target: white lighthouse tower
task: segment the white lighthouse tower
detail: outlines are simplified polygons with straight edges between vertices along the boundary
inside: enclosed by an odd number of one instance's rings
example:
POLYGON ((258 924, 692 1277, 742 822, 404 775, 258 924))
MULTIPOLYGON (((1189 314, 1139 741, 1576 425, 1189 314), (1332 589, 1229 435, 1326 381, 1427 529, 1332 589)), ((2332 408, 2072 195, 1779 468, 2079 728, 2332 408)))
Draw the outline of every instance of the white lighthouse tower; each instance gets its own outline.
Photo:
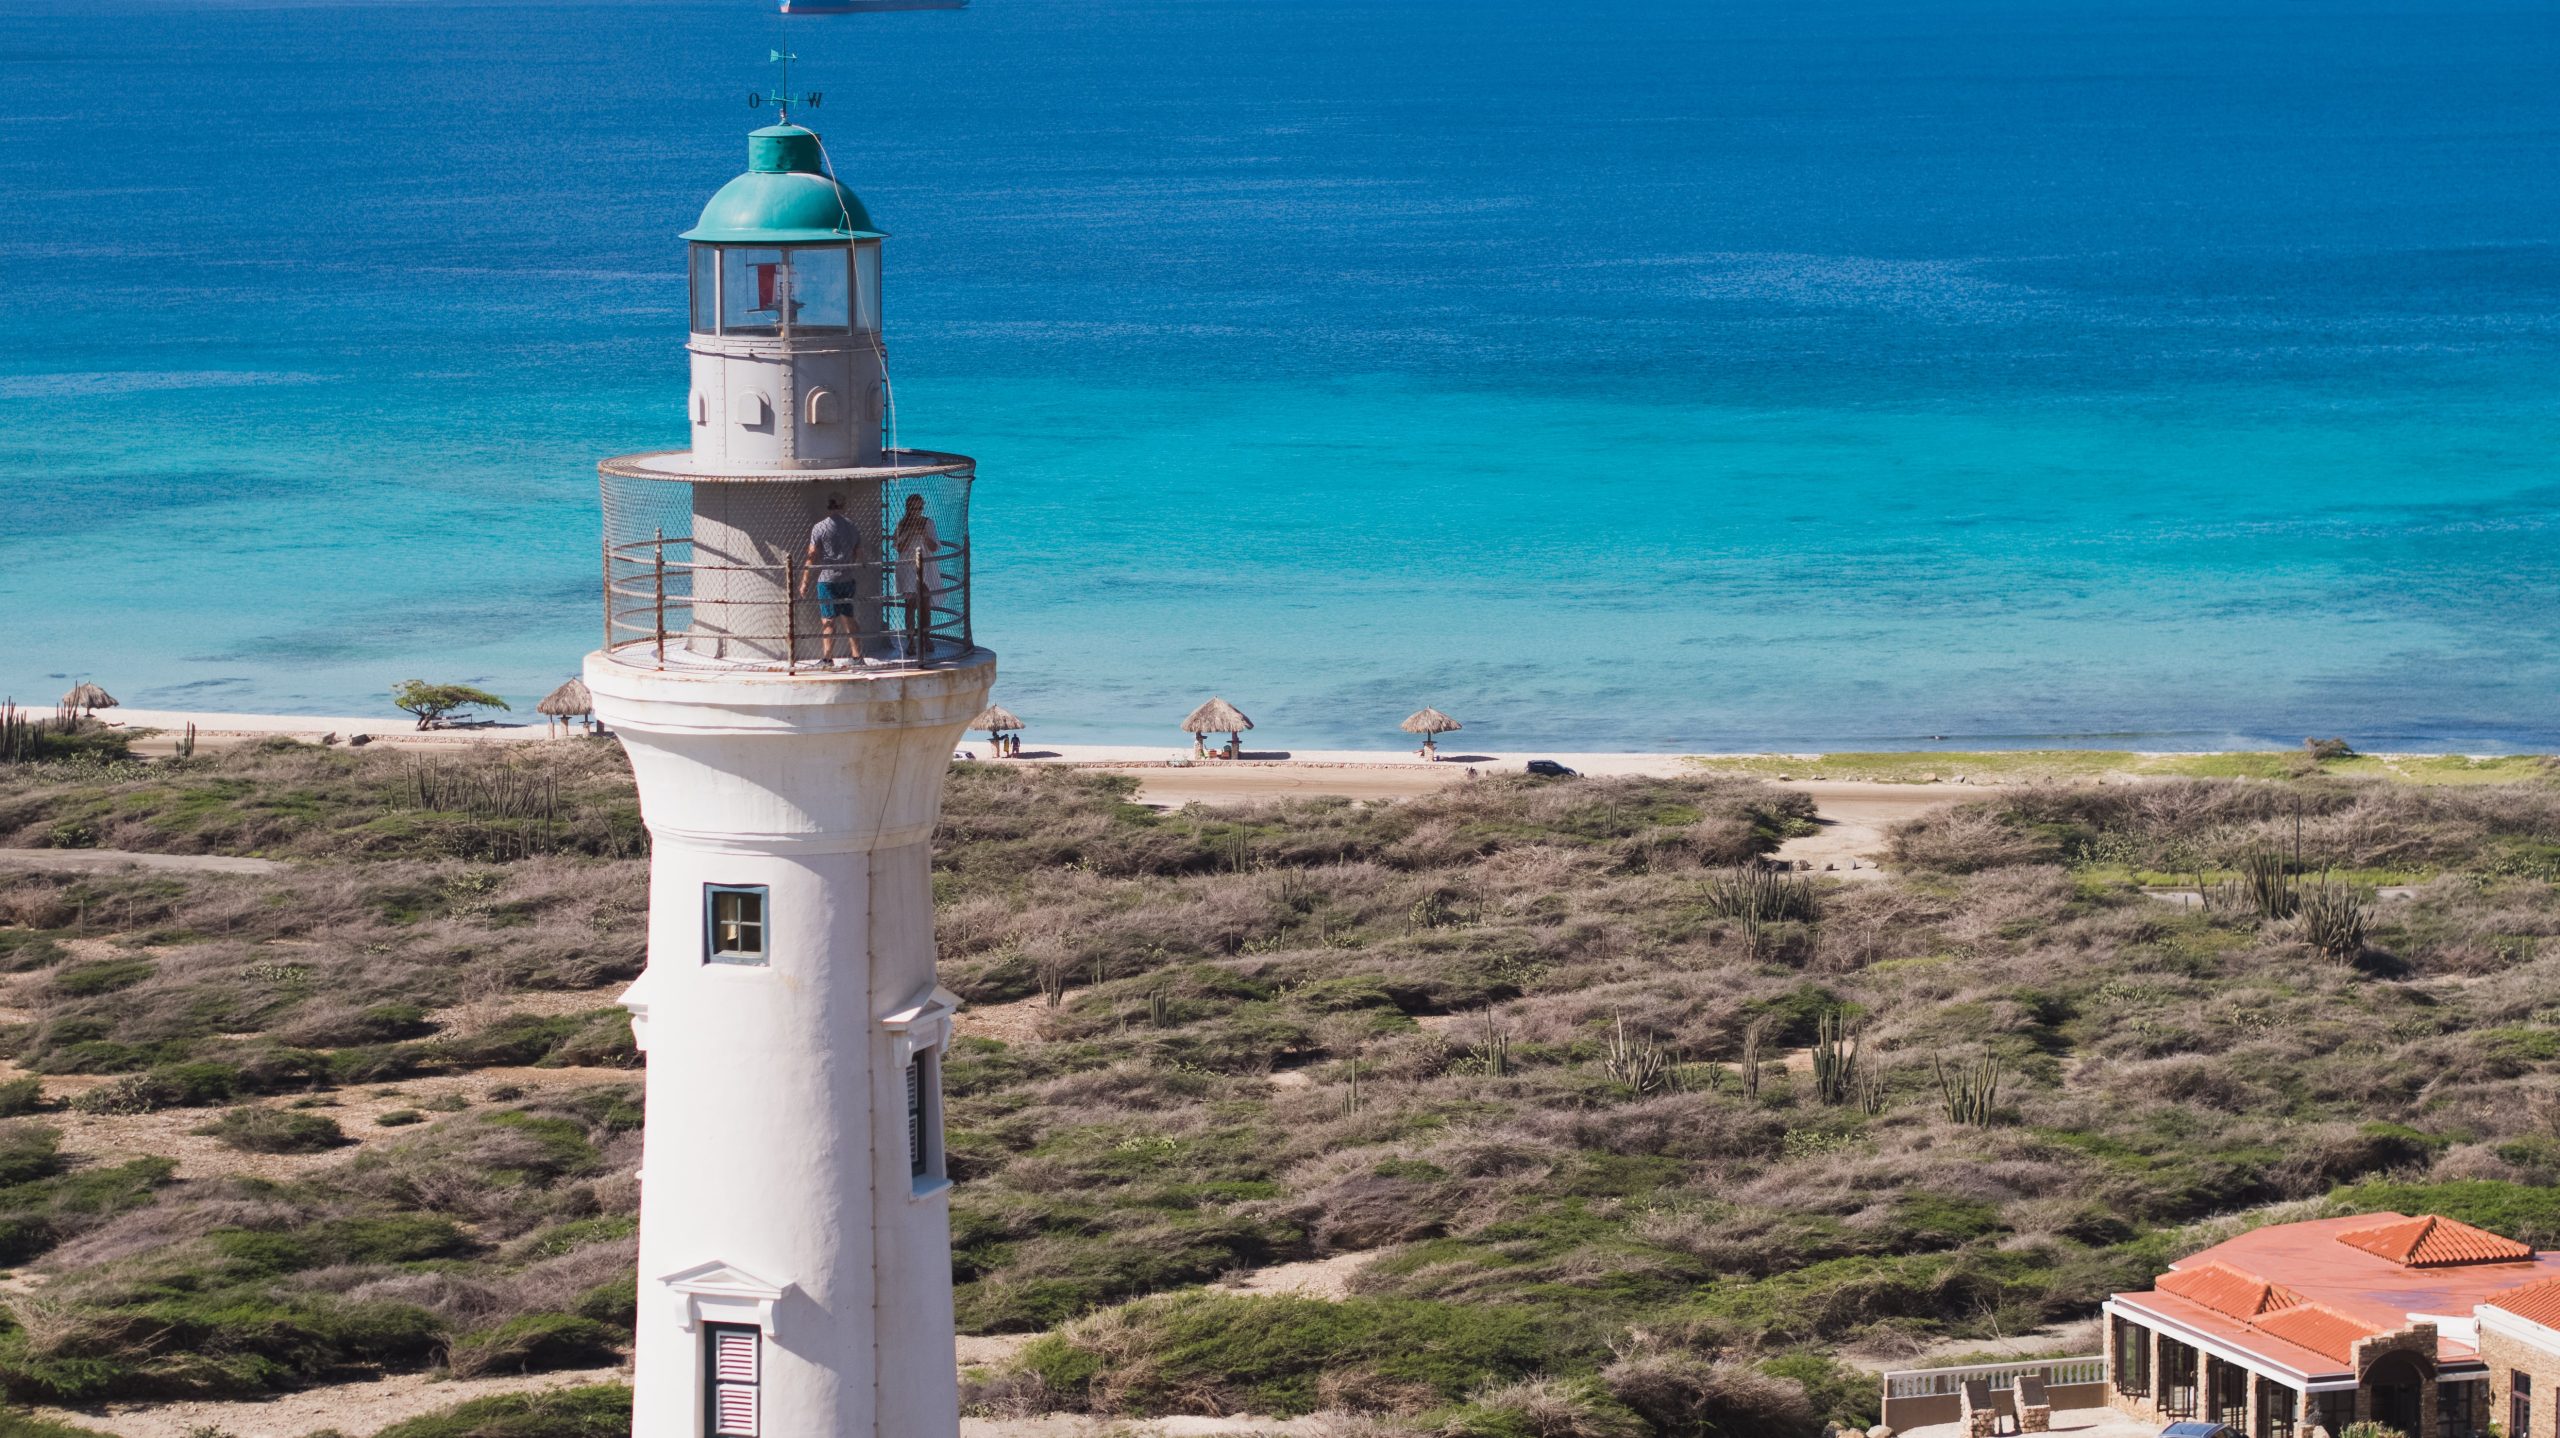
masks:
POLYGON ((624 997, 648 1065, 638 1282, 635 1438, 951 1438, 957 1427, 948 1214, 938 1094, 952 1001, 936 987, 928 847, 954 742, 984 703, 996 666, 971 640, 966 457, 886 447, 878 233, 859 199, 831 176, 817 135, 787 121, 749 136, 749 169, 710 199, 691 242, 691 448, 604 461, 605 639, 583 670, 598 713, 627 747, 652 843, 647 969, 624 997))

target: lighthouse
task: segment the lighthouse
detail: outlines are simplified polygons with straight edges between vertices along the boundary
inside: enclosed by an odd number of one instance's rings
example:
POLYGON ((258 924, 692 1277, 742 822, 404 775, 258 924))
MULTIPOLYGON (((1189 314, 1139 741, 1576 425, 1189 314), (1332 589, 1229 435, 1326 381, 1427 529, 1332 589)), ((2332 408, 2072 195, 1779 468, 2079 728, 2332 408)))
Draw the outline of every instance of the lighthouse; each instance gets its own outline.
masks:
POLYGON ((633 1431, 637 1438, 950 1438, 957 1430, 948 1202, 939 1089, 954 1000, 936 986, 929 848, 954 743, 985 702, 995 669, 969 623, 968 457, 893 445, 881 307, 881 234, 856 194, 835 178, 819 136, 786 117, 748 136, 748 169, 714 194, 689 232, 688 448, 603 461, 603 642, 583 666, 598 714, 626 746, 652 843, 646 970, 622 997, 647 1060, 633 1431))

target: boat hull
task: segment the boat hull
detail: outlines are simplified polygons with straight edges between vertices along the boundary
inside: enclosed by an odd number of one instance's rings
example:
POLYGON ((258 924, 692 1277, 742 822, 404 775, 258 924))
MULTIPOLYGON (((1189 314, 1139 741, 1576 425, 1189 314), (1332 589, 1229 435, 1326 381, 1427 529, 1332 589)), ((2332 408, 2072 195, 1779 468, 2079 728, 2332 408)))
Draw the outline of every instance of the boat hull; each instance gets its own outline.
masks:
POLYGON ((966 8, 970 0, 781 0, 780 13, 787 15, 821 15, 921 10, 955 10, 966 8))

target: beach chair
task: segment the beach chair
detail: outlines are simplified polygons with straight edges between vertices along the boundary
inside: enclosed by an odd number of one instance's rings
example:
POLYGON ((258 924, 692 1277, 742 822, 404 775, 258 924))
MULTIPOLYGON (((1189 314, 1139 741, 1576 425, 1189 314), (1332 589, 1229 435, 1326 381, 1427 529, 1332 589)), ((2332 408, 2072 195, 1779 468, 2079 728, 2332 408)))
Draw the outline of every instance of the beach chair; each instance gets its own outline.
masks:
POLYGON ((2043 1377, 2032 1373, 2021 1373, 2016 1379, 2013 1393, 2018 1431, 2023 1434, 2048 1433, 2051 1427, 2051 1402, 2043 1377))
POLYGON ((1963 1381, 1959 1390, 1963 1438, 1995 1438, 2001 1431, 2002 1415, 1995 1404, 1988 1381, 1981 1378, 1963 1381))

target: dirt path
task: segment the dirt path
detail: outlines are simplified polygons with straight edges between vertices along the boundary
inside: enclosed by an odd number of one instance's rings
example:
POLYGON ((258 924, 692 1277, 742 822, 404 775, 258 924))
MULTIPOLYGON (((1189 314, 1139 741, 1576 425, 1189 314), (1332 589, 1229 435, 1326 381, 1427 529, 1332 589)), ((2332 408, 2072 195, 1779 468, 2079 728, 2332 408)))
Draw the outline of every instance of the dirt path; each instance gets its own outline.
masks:
POLYGON ((959 1424, 962 1438, 1223 1438, 1227 1435, 1273 1435, 1277 1438, 1319 1438, 1341 1431, 1341 1415, 1317 1414, 1285 1419, 1240 1415, 1219 1417, 1177 1416, 1140 1419, 1105 1419, 1067 1413, 1004 1419, 963 1417, 959 1424))
MULTIPOLYGON (((640 1082, 639 1070, 586 1067, 498 1067, 371 1086, 349 1086, 319 1094, 320 1105, 305 1111, 335 1120, 349 1142, 313 1153, 275 1154, 245 1153, 192 1131, 216 1120, 227 1106, 163 1109, 141 1114, 91 1114, 65 1109, 41 1114, 41 1121, 61 1131, 65 1156, 108 1165, 144 1156, 175 1159, 179 1178, 239 1176, 286 1182, 382 1142, 416 1132, 415 1124, 382 1125, 380 1118, 396 1111, 418 1111, 423 1122, 505 1101, 491 1095, 509 1087, 529 1093, 597 1084, 640 1082)), ((121 1075, 43 1075, 45 1098, 58 1102, 118 1081, 121 1075)), ((28 1076, 20 1066, 0 1060, 0 1081, 28 1076)), ((245 1101, 261 1107, 290 1108, 294 1101, 288 1097, 245 1101)))
POLYGON ((1938 1365, 1946 1360, 1984 1355, 1999 1355, 1988 1361, 2096 1354, 2100 1349, 2100 1335, 2095 1319, 2080 1319, 2057 1323, 2006 1338, 1944 1338, 1903 1351, 1847 1350, 1837 1355, 1843 1364, 1874 1373, 1938 1365))
MULTIPOLYGON (((1140 781, 1137 802, 1168 807, 1192 803, 1223 804, 1280 798, 1329 796, 1376 801, 1413 797, 1467 782, 1466 765, 1367 764, 1118 769, 1140 781)), ((1773 782, 1776 786, 1809 794, 1815 801, 1822 832, 1784 842, 1778 856, 1847 878, 1882 878, 1875 864, 1886 848, 1886 832, 1891 826, 1960 802, 1983 797, 1987 789, 1970 785, 1801 780, 1773 782)))
POLYGON ((475 1398, 629 1381, 628 1365, 547 1373, 436 1381, 419 1374, 396 1375, 365 1382, 324 1386, 259 1401, 198 1401, 111 1406, 94 1411, 36 1408, 41 1417, 128 1438, 182 1438, 207 1428, 234 1438, 292 1438, 328 1428, 359 1435, 475 1398))
POLYGON ((1863 879, 1883 877, 1876 863, 1886 850, 1888 828, 1961 802, 1986 796, 1982 787, 1947 784, 1896 784, 1837 781, 1780 782, 1780 787, 1809 793, 1815 800, 1821 832, 1782 843, 1778 858, 1807 862, 1818 872, 1828 866, 1840 877, 1863 879))
POLYGON ((1339 1301, 1350 1296, 1349 1278, 1359 1269, 1382 1257, 1389 1250, 1369 1250, 1337 1254, 1318 1259, 1284 1263, 1232 1275, 1215 1286, 1221 1291, 1238 1294, 1295 1296, 1339 1301))
POLYGON ((152 870, 248 874, 284 872, 288 866, 281 862, 257 858, 207 855, 175 855, 99 849, 42 849, 0 848, 0 867, 16 867, 50 871, 88 872, 132 868, 152 870))

